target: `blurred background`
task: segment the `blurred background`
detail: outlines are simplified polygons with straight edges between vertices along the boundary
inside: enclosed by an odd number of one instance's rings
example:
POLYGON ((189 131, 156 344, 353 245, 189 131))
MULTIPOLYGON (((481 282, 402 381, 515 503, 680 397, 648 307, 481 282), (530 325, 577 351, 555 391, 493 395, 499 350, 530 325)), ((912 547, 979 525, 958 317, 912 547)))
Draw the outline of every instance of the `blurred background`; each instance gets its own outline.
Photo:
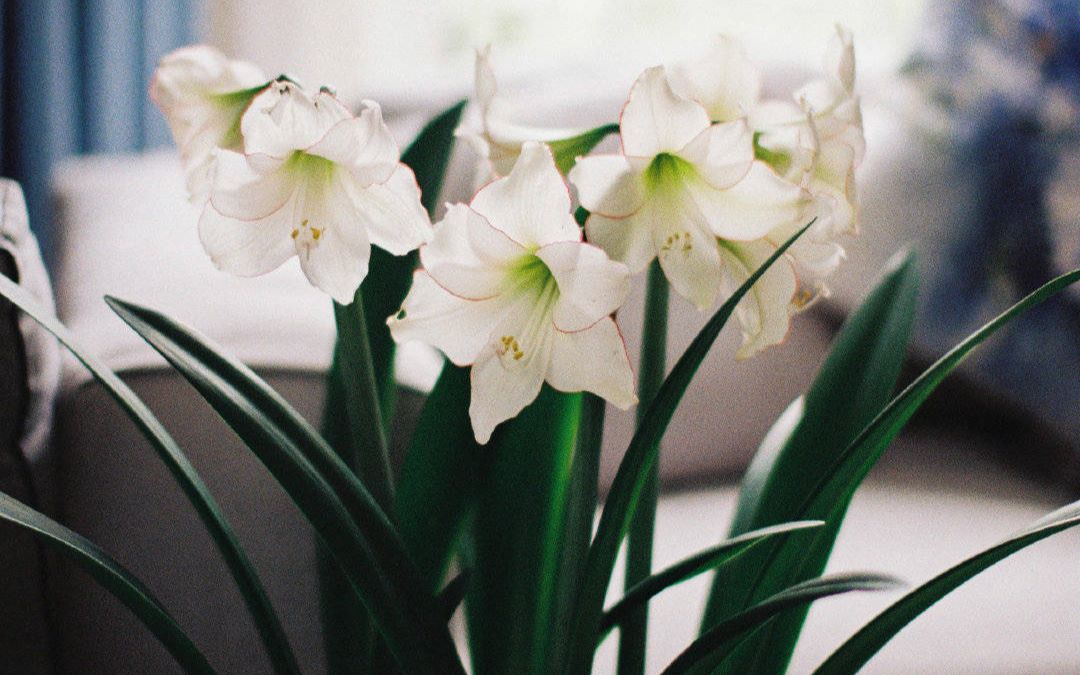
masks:
MULTIPOLYGON (((766 96, 781 97, 820 72, 823 51, 837 21, 854 32, 868 150, 858 171, 862 233, 845 242, 849 258, 832 281, 833 295, 796 320, 789 342, 747 362, 731 362, 738 336, 727 330, 672 424, 660 463, 668 495, 661 507, 659 563, 716 541, 733 506, 738 478, 771 422, 812 379, 834 332, 896 250, 916 248, 922 272, 920 309, 908 375, 1037 286, 1080 263, 1080 0, 878 0, 686 0, 112 0, 1 0, 0 19, 0 174, 20 181, 53 279, 59 313, 90 349, 127 372, 197 454, 195 460, 241 521, 242 536, 258 541, 257 561, 276 571, 274 597, 298 609, 292 629, 319 655, 312 595, 292 582, 311 572, 313 546, 294 513, 256 466, 236 466, 238 450, 208 410, 191 406, 182 384, 100 302, 106 292, 153 305, 195 325, 266 374, 316 420, 334 331, 326 298, 311 290, 292 263, 262 279, 232 279, 211 268, 194 235, 199 211, 184 200, 182 175, 163 119, 146 96, 149 79, 160 56, 186 43, 205 42, 311 87, 330 85, 347 103, 378 99, 402 146, 429 117, 472 91, 474 49, 492 44, 495 71, 519 122, 557 126, 595 125, 615 121, 630 85, 645 67, 696 54, 719 32, 738 36, 765 73, 766 96)), ((1023 317, 980 350, 888 454, 854 504, 835 557, 843 570, 895 562, 896 572, 916 582, 1080 492, 1080 296, 1074 288, 1023 317)), ((194 521, 179 528, 177 559, 161 563, 155 534, 187 508, 154 462, 100 449, 135 447, 137 435, 79 369, 68 368, 59 401, 55 488, 66 523, 107 547, 163 589, 215 655, 241 672, 259 650, 243 626, 227 628, 186 593, 193 573, 229 586, 216 558, 194 521), (148 510, 146 494, 160 495, 156 511, 148 510)), ((1077 672, 1074 643, 1052 640, 1077 617, 1074 538, 973 588, 884 660, 880 672, 1077 672)), ((97 663, 109 673, 114 653, 161 654, 120 618, 86 602, 107 602, 91 584, 62 578, 68 598, 60 602, 61 664, 97 663)), ((794 662, 800 673, 883 604, 852 598, 849 614, 810 615, 813 634, 794 662)), ((669 362, 679 355, 704 320, 686 302, 673 298, 669 362)), ((703 588, 688 584, 655 612, 666 627, 692 623, 703 588)), ((442 198, 467 200, 474 186, 476 158, 460 143, 442 198)), ((609 414, 603 471, 609 481, 632 430, 631 415, 609 414)), ((423 391, 437 372, 437 357, 404 349, 404 382, 423 391)), ((632 353, 637 353, 641 279, 621 317, 632 353)), ((651 653, 650 671, 675 653, 670 645, 651 653)))

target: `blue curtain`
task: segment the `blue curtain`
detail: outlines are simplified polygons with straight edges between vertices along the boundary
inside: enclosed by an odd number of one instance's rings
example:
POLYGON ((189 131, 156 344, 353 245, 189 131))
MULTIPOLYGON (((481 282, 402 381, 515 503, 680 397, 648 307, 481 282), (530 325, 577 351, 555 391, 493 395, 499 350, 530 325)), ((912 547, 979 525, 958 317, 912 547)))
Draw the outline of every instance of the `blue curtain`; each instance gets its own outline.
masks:
POLYGON ((148 80, 159 58, 172 49, 194 41, 200 0, 0 0, 0 87, 3 99, 0 108, 0 173, 23 183, 33 227, 48 258, 55 240, 49 206, 48 184, 51 168, 56 161, 69 155, 96 152, 127 152, 169 144, 167 125, 148 99, 148 80))

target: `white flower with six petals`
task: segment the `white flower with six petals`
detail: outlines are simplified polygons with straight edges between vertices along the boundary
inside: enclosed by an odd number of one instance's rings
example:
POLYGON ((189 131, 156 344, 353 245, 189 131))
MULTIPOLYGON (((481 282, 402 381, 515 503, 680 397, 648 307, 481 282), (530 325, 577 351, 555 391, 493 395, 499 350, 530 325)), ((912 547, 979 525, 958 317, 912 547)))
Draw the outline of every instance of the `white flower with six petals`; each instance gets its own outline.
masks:
POLYGON ((398 147, 382 119, 379 105, 366 100, 360 116, 354 116, 326 89, 311 97, 290 81, 277 81, 252 101, 240 123, 245 153, 219 150, 213 190, 199 222, 200 240, 217 267, 241 276, 255 276, 271 271, 296 254, 309 281, 342 304, 349 304, 367 272, 371 243, 399 256, 416 248, 430 237, 431 226, 412 171, 400 162, 398 147))
POLYGON ((150 97, 163 112, 177 146, 186 175, 186 185, 191 201, 199 205, 205 200, 211 188, 214 150, 218 148, 239 150, 242 146, 239 124, 242 114, 251 101, 269 80, 257 66, 249 62, 230 60, 218 50, 206 45, 193 45, 173 51, 162 59, 155 71, 150 86, 150 97))
POLYGON ((537 396, 544 381, 560 391, 590 391, 624 409, 636 402, 632 372, 622 336, 611 314, 623 303, 629 288, 629 272, 623 264, 611 261, 601 249, 583 242, 581 232, 570 213, 570 195, 547 146, 527 142, 509 175, 482 188, 469 205, 453 205, 436 228, 433 239, 419 250, 423 269, 415 272, 413 284, 400 312, 388 320, 395 341, 419 340, 434 346, 459 366, 472 365, 470 417, 477 442, 487 443, 495 426, 517 414, 537 396))

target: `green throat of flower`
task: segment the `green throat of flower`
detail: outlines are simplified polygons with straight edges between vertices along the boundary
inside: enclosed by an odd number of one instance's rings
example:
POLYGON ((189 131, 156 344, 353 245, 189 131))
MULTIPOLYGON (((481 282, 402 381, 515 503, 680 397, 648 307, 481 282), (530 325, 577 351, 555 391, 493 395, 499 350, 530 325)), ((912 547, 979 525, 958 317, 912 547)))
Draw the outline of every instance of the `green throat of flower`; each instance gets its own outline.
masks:
POLYGON ((668 153, 660 153, 654 157, 644 172, 644 183, 650 193, 671 193, 678 190, 687 180, 691 178, 697 173, 691 163, 675 155, 668 153))

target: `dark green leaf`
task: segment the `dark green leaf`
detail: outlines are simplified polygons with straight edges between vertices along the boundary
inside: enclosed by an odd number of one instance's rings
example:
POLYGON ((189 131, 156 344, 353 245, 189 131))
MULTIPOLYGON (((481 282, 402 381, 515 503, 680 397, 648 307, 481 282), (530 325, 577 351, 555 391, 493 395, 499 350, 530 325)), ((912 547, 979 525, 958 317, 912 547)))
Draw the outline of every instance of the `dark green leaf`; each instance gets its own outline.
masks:
POLYGON ((824 597, 855 591, 872 591, 893 590, 903 585, 890 576, 871 574, 838 574, 806 581, 784 590, 743 612, 725 620, 712 627, 694 642, 674 661, 664 670, 662 675, 681 675, 713 660, 716 655, 730 652, 753 631, 783 612, 802 606, 824 597))
MULTIPOLYGON (((786 441, 758 452, 745 475, 730 535, 798 518, 797 509, 834 460, 885 405, 893 391, 904 359, 916 306, 917 270, 913 254, 895 257, 876 287, 844 326, 807 395, 801 419, 786 441)), ((760 547, 717 574, 703 623, 703 629, 794 583, 819 576, 823 571, 843 518, 846 501, 825 529, 784 540, 784 556, 763 572, 763 566, 776 546, 760 547)), ((792 652, 807 612, 803 610, 790 612, 745 642, 738 656, 726 661, 731 670, 782 673, 792 652)))
POLYGON ((285 489, 328 547, 377 624, 384 639, 403 670, 410 673, 463 671, 447 629, 438 619, 434 597, 423 588, 416 571, 388 519, 354 475, 291 408, 248 368, 222 355, 219 349, 191 330, 157 312, 109 298, 110 307, 181 373, 225 420, 285 489))
POLYGON ((81 348, 67 329, 26 291, 0 274, 0 293, 55 336, 87 369, 132 420, 150 443, 195 509, 226 563, 252 616, 276 672, 297 674, 299 670, 285 634, 261 583, 256 573, 219 506, 185 454, 149 409, 125 383, 101 361, 81 348))
POLYGON ((470 570, 464 570, 452 579, 439 594, 438 599, 441 615, 445 621, 449 621, 463 600, 467 591, 471 577, 470 570))
POLYGON ((560 674, 565 668, 573 637, 571 631, 578 593, 582 580, 596 512, 600 461, 606 405, 605 400, 591 393, 584 393, 582 400, 582 411, 570 474, 560 546, 558 552, 558 588, 548 645, 545 655, 547 664, 543 672, 560 674))
POLYGON ((477 675, 512 673, 539 673, 543 665, 543 651, 550 642, 555 595, 562 589, 557 576, 565 505, 581 403, 581 395, 561 393, 544 384, 536 400, 514 418, 498 426, 485 450, 472 532, 474 577, 467 600, 466 611, 473 667, 477 675))
POLYGON ((585 577, 574 622, 575 641, 569 670, 573 673, 586 673, 590 671, 603 608, 603 603, 621 541, 625 535, 652 466, 657 460, 658 445, 677 406, 701 363, 737 305, 761 276, 812 225, 813 220, 788 240, 725 301, 697 335, 669 374, 634 435, 621 462, 606 501, 597 531, 589 552, 585 577))
POLYGON ((773 526, 746 533, 693 555, 649 577, 627 590, 623 598, 605 612, 602 619, 600 640, 613 628, 619 625, 635 607, 671 587, 707 571, 728 563, 772 537, 810 528, 818 528, 826 523, 822 521, 802 521, 773 526))
POLYGON ((1080 502, 1075 502, 1052 513, 1002 542, 967 559, 907 594, 871 621, 847 641, 815 671, 816 675, 855 673, 894 636, 919 615, 949 593, 989 567, 1030 545, 1054 534, 1080 524, 1080 502))
POLYGON ((73 561, 126 606, 157 638, 187 673, 214 673, 213 668, 168 612, 142 583, 90 541, 0 491, 0 518, 28 530, 49 546, 73 561))
MULTIPOLYGON (((1080 269, 1056 278, 1030 294, 957 345, 923 373, 888 404, 829 465, 812 489, 805 494, 800 505, 793 511, 792 518, 822 518, 831 524, 839 522, 853 494, 889 444, 919 407, 947 375, 967 357, 971 351, 997 330, 1028 309, 1039 304, 1064 288, 1080 279, 1080 269)), ((771 548, 754 582, 755 588, 781 565, 799 558, 801 551, 794 551, 794 542, 787 541, 771 548)))

